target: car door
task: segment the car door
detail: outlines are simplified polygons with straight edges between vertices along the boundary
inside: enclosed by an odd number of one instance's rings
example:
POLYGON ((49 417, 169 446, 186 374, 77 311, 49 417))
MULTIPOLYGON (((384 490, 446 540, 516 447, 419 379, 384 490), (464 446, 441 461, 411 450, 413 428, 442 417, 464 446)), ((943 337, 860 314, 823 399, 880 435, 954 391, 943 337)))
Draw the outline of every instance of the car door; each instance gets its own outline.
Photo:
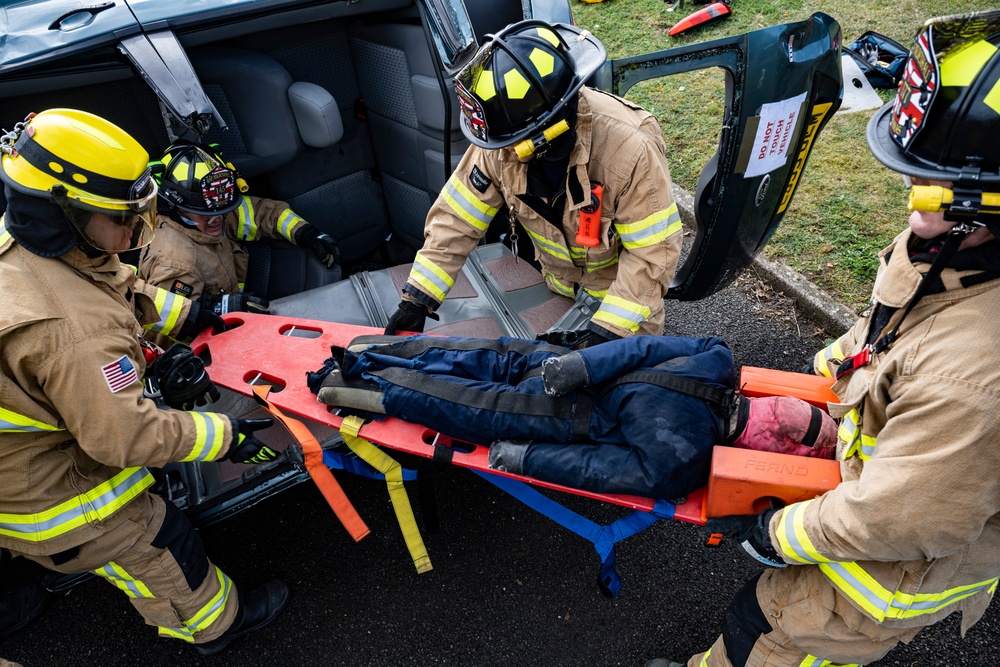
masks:
MULTIPOLYGON (((608 61, 592 83, 619 96, 632 97, 637 83, 652 82, 674 75, 715 68, 725 80, 720 93, 724 96, 716 150, 704 163, 694 196, 695 235, 679 267, 667 298, 690 300, 703 299, 731 283, 768 241, 788 208, 811 149, 823 127, 840 106, 842 91, 839 23, 827 14, 815 13, 808 19, 702 43, 608 61)), ((637 96, 642 104, 656 104, 655 95, 637 96)))

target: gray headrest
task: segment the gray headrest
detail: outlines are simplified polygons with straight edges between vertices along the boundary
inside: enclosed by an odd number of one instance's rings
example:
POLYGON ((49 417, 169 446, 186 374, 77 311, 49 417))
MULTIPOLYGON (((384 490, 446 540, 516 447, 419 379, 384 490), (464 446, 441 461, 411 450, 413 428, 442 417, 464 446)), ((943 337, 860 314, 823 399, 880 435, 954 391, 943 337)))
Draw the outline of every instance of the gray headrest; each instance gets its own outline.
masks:
POLYGON ((333 96, 325 89, 318 85, 304 82, 295 82, 288 88, 288 97, 302 141, 310 147, 323 148, 337 143, 343 137, 343 126, 339 109, 333 96))

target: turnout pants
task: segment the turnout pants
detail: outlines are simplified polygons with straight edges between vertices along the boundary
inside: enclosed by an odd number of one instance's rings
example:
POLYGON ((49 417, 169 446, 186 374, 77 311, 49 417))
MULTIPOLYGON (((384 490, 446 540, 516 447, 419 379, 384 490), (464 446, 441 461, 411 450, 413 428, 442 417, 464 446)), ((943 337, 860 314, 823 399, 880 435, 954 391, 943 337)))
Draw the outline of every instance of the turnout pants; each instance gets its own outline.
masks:
POLYGON ((727 611, 723 633, 706 653, 694 656, 687 663, 689 667, 854 667, 879 660, 899 642, 908 643, 923 627, 896 627, 878 623, 852 605, 834 589, 824 574, 816 566, 791 566, 784 569, 768 569, 758 579, 752 579, 738 592, 727 611))
POLYGON ((142 494, 105 521, 106 531, 101 537, 64 552, 48 556, 22 555, 50 569, 63 573, 94 572, 126 593, 147 624, 158 627, 160 636, 176 637, 192 643, 203 643, 217 638, 233 624, 238 606, 238 596, 233 582, 208 560, 202 541, 188 520, 176 507, 159 496, 147 492, 142 494))

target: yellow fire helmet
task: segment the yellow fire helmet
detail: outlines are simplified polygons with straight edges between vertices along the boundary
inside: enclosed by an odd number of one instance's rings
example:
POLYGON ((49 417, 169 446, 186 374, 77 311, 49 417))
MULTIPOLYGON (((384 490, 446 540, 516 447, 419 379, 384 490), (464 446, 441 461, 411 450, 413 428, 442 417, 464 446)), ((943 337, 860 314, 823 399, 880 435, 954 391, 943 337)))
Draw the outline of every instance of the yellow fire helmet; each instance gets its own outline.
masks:
POLYGON ((157 188, 148 168, 149 154, 134 138, 113 123, 85 111, 69 109, 50 109, 28 117, 0 139, 0 178, 12 188, 24 194, 45 199, 57 204, 88 243, 102 251, 84 231, 94 213, 107 215, 117 224, 132 227, 131 249, 146 246, 152 239, 156 210, 157 188))

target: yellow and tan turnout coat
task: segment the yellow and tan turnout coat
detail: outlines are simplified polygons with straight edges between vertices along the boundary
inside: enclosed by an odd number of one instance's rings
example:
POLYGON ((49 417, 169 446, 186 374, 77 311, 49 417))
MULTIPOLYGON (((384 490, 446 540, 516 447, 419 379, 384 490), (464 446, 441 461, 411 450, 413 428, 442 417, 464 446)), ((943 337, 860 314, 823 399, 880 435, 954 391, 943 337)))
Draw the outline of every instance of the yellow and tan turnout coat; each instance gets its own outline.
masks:
POLYGON ((153 322, 159 317, 151 299, 133 290, 134 272, 114 256, 90 259, 77 248, 53 260, 33 255, 15 242, 0 220, 0 286, 4 304, 0 312, 0 546, 30 555, 53 555, 101 536, 103 523, 154 483, 146 466, 161 466, 173 461, 214 461, 226 454, 234 437, 231 418, 223 414, 158 409, 152 400, 144 399, 141 379, 146 365, 139 344, 140 324, 153 322))
MULTIPOLYGON (((794 504, 777 513, 771 522, 772 542, 788 563, 815 564, 827 581, 863 615, 887 628, 916 628, 933 623, 955 611, 963 611, 962 631, 980 619, 997 587, 1000 570, 1000 395, 1000 360, 996 352, 997 315, 1000 311, 1000 280, 969 281, 970 273, 947 269, 942 274, 945 291, 923 297, 902 323, 896 343, 833 385, 840 402, 829 406, 833 415, 841 419, 839 451, 843 482, 816 500, 794 504)), ((881 334, 894 328, 929 265, 912 264, 906 249, 912 233, 905 231, 881 254, 882 263, 873 294, 876 302, 897 309, 881 334)), ((854 328, 816 356, 817 371, 834 378, 839 360, 861 351, 867 340, 870 317, 861 319, 854 328)))
POLYGON ((520 163, 511 151, 470 148, 428 213, 424 242, 409 277, 409 284, 440 304, 445 299, 465 261, 503 205, 521 222, 533 243, 549 289, 572 299, 580 288, 604 300, 592 321, 620 336, 663 333, 663 299, 675 272, 681 244, 681 221, 673 198, 663 139, 655 118, 640 108, 601 91, 585 88, 580 90, 575 144, 570 155, 565 208, 561 226, 555 226, 517 197, 526 193, 528 164, 520 163), (590 203, 591 182, 603 185, 600 244, 589 248, 575 243, 581 208, 590 203))

